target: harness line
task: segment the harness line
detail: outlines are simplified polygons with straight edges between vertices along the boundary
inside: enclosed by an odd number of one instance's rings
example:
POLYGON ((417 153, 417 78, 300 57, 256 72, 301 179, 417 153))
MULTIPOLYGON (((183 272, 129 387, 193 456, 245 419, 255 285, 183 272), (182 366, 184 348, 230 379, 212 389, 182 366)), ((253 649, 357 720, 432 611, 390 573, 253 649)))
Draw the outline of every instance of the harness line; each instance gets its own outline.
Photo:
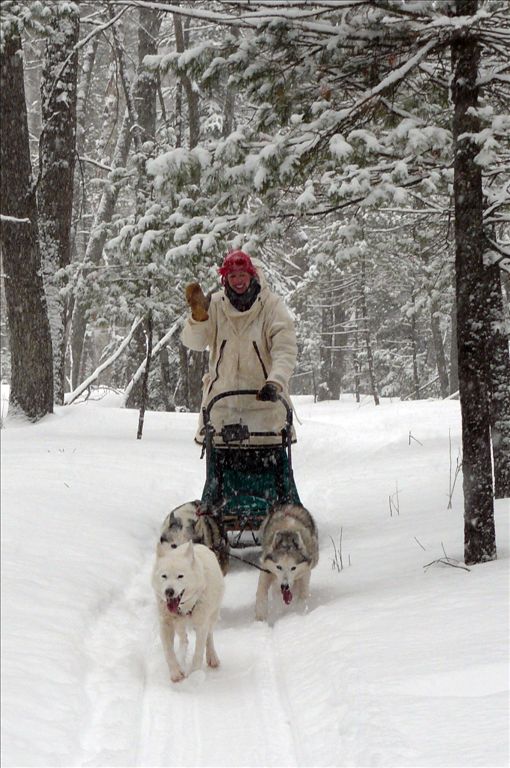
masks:
POLYGON ((231 559, 232 558, 236 559, 252 567, 256 568, 261 571, 268 573, 272 572, 260 566, 255 563, 250 562, 250 561, 235 555, 229 552, 228 555, 231 559))

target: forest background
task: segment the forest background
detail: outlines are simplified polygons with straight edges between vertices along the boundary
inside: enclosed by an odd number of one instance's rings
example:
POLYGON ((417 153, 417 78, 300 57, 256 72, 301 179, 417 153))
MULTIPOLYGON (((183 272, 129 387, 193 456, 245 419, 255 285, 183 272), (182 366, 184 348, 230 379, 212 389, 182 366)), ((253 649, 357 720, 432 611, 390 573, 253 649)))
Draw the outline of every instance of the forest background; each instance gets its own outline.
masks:
POLYGON ((292 393, 337 400, 344 392, 397 398, 460 397, 462 414, 466 563, 496 558, 492 498, 510 496, 510 367, 508 350, 510 241, 510 9, 507 0, 263 0, 218 0, 174 3, 131 0, 85 2, 4 0, 1 4, 1 112, 2 380, 10 384, 10 413, 36 420, 99 383, 124 391, 125 406, 143 409, 198 410, 206 356, 185 350, 178 337, 185 314, 184 286, 198 279, 206 292, 218 286, 217 268, 227 249, 241 247, 263 261, 269 281, 295 313, 300 361, 292 381, 292 393))

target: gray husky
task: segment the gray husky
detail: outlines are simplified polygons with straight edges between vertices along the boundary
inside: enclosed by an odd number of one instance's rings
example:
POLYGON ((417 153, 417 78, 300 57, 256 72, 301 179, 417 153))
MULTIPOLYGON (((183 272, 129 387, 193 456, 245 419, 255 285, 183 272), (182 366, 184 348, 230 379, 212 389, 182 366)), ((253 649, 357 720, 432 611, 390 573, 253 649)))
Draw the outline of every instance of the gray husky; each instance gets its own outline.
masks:
POLYGON ((317 527, 310 513, 300 505, 286 504, 276 506, 270 511, 261 528, 262 550, 260 561, 261 567, 266 570, 260 572, 256 597, 256 620, 267 620, 268 610, 268 593, 271 586, 279 588, 284 602, 288 605, 293 600, 294 591, 300 599, 308 598, 311 571, 317 564, 319 556, 317 527))
POLYGON ((172 510, 165 519, 161 528, 160 543, 169 544, 171 548, 175 548, 184 543, 191 541, 205 545, 216 554, 224 576, 228 569, 228 546, 225 540, 221 535, 220 529, 216 520, 212 515, 201 514, 201 501, 195 500, 181 505, 172 510))

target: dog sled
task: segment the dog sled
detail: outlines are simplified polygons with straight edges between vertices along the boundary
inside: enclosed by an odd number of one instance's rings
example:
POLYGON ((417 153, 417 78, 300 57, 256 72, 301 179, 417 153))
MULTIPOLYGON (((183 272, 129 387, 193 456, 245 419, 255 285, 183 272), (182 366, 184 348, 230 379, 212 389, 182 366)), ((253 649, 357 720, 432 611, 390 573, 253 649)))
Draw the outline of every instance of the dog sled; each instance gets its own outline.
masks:
POLYGON ((230 540, 230 546, 248 546, 258 543, 257 532, 271 507, 278 503, 301 504, 293 475, 291 445, 292 441, 292 409, 285 398, 278 394, 278 398, 285 410, 285 423, 280 432, 250 432, 248 426, 242 422, 225 425, 218 432, 211 421, 211 412, 219 400, 235 396, 257 396, 256 388, 226 391, 214 397, 202 411, 203 417, 204 450, 206 462, 206 478, 200 505, 202 515, 210 515, 216 519, 223 537, 230 540), (252 438, 270 439, 270 445, 250 444, 252 438))

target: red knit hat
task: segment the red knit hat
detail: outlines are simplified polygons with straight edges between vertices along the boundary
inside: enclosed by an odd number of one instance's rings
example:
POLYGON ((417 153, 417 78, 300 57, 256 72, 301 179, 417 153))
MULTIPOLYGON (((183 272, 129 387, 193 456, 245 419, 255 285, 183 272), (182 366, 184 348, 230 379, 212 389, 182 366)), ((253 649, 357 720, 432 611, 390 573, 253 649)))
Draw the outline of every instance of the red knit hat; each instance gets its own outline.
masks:
POLYGON ((233 272, 238 271, 243 271, 255 277, 257 276, 256 270, 251 260, 250 256, 240 249, 227 254, 221 266, 218 271, 221 276, 223 285, 224 284, 227 276, 233 272))

